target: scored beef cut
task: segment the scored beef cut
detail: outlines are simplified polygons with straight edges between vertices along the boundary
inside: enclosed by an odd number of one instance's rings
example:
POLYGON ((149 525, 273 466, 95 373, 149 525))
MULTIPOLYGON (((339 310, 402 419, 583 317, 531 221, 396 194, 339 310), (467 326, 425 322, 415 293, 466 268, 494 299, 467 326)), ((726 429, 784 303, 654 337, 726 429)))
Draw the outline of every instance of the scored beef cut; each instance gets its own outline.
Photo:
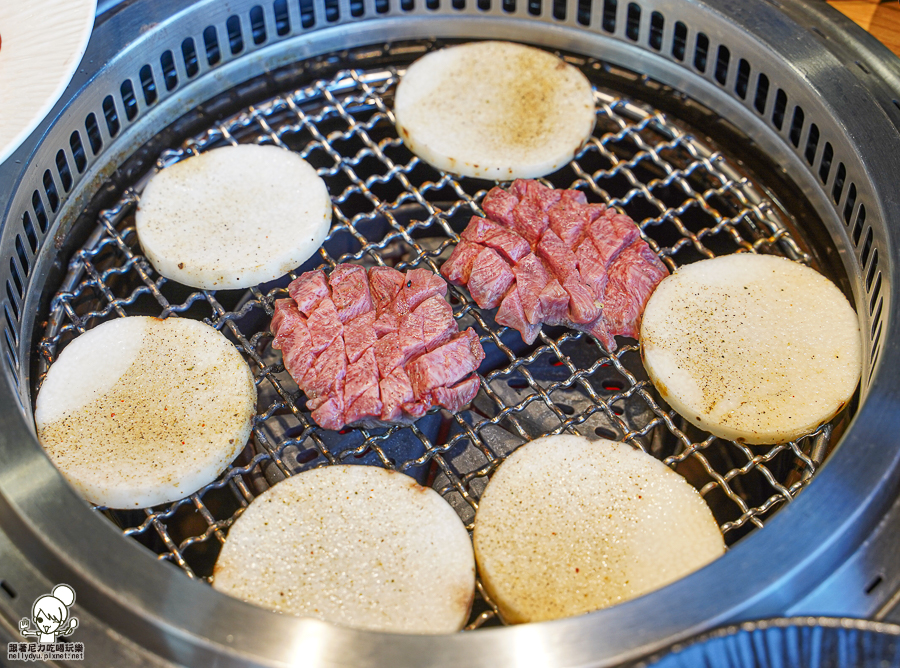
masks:
POLYGON ((285 368, 308 398, 307 406, 318 426, 336 431, 350 425, 371 427, 411 423, 436 404, 456 413, 469 404, 479 389, 479 378, 474 373, 485 356, 478 337, 472 327, 460 333, 449 304, 444 298, 448 289, 444 280, 426 269, 412 269, 405 273, 386 267, 365 268, 350 264, 339 264, 327 275, 319 270, 304 273, 287 287, 291 298, 276 300, 271 327, 274 349, 281 349, 285 368))
POLYGON ((601 204, 589 204, 581 191, 551 189, 534 180, 515 180, 508 191, 496 186, 485 196, 482 206, 487 218, 473 216, 449 259, 441 266, 441 274, 454 285, 466 286, 475 302, 484 309, 498 308, 495 321, 519 331, 526 344, 534 342, 543 324, 568 326, 591 334, 610 351, 616 350, 615 335, 638 338, 641 315, 653 289, 669 272, 640 235, 640 230, 631 218, 601 204))

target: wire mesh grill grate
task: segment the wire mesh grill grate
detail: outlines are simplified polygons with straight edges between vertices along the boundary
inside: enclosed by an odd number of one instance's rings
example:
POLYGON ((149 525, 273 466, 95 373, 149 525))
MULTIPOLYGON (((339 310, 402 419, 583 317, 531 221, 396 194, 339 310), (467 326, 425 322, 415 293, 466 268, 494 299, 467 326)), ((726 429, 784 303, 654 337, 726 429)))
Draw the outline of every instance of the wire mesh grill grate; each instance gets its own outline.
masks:
MULTIPOLYGON (((283 478, 309 468, 336 463, 371 464, 402 471, 440 492, 470 526, 487 477, 504 457, 523 442, 543 435, 570 432, 627 441, 653 454, 683 474, 706 498, 730 544, 793 498, 810 481, 824 455, 832 429, 829 424, 797 442, 757 448, 717 439, 688 425, 660 399, 644 373, 636 345, 624 345, 611 355, 585 334, 547 326, 532 347, 476 307, 465 292, 451 286, 449 296, 460 328, 474 326, 488 355, 481 369, 481 391, 470 409, 457 415, 434 411, 407 428, 326 432, 312 423, 296 384, 285 372, 268 331, 274 300, 285 296, 288 281, 312 267, 343 262, 438 269, 491 184, 442 174, 414 157, 397 137, 391 111, 392 93, 402 71, 383 67, 345 71, 252 106, 160 156, 158 168, 221 145, 251 142, 273 144, 299 152, 325 179, 334 203, 333 229, 318 255, 285 279, 244 291, 198 292, 160 277, 141 254, 132 218, 144 180, 127 190, 116 206, 101 213, 94 233, 72 259, 68 275, 54 297, 44 338, 38 344, 40 380, 61 349, 79 334, 107 319, 129 315, 180 316, 206 320, 233 341, 249 362, 257 381, 259 403, 250 444, 218 480, 179 502, 140 511, 99 510, 124 531, 194 578, 208 579, 229 525, 258 494, 283 478)), ((547 185, 582 189, 590 199, 619 207, 638 221, 646 239, 671 269, 702 258, 741 251, 779 253, 809 263, 774 202, 728 158, 716 152, 664 114, 602 88, 595 88, 597 123, 593 137, 570 164, 548 178, 547 185)), ((483 596, 473 612, 470 629, 498 620, 483 596)), ((588 76, 602 65, 591 60, 578 62, 588 76)))

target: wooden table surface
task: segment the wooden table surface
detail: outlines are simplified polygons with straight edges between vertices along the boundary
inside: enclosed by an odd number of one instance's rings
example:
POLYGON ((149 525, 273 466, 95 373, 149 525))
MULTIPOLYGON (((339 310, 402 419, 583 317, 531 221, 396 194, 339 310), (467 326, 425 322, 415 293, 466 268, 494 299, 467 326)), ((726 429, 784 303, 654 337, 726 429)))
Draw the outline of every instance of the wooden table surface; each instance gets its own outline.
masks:
POLYGON ((828 4, 840 11, 869 32, 900 57, 900 0, 888 0, 881 2, 873 0, 829 0, 828 4))

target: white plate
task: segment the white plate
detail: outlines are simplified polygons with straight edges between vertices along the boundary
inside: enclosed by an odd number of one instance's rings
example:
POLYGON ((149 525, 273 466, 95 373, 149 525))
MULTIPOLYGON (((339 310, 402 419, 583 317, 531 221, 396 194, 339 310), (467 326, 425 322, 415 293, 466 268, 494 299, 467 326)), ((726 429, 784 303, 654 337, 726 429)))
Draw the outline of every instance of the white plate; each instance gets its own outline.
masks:
POLYGON ((85 51, 93 27, 97 0, 0 0, 0 164, 4 161, 33 131, 61 96, 75 72, 85 51))

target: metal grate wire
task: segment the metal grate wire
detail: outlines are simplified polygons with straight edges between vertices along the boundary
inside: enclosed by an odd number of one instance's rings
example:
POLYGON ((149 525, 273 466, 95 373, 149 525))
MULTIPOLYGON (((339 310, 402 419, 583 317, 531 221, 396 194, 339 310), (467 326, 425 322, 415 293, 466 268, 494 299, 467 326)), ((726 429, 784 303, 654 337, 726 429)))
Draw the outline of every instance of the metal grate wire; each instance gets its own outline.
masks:
MULTIPOLYGON (((71 260, 69 273, 52 299, 46 332, 37 347, 40 366, 35 391, 60 350, 80 333, 110 318, 132 315, 177 316, 202 319, 234 341, 254 372, 260 399, 250 444, 220 478, 187 498, 165 506, 129 512, 97 508, 129 535, 196 578, 208 580, 229 526, 259 493, 283 478, 313 467, 338 463, 372 464, 407 473, 442 493, 470 528, 485 481, 504 457, 527 439, 566 432, 624 440, 654 455, 684 475, 706 497, 730 545, 792 499, 808 484, 825 454, 833 427, 829 424, 799 441, 776 446, 751 446, 717 439, 687 424, 659 398, 642 369, 637 345, 623 345, 612 355, 583 333, 545 327, 535 345, 525 346, 515 331, 499 326, 462 291, 451 285, 449 295, 459 327, 475 326, 488 356, 481 368, 481 390, 471 409, 454 416, 439 410, 405 428, 327 432, 313 425, 296 384, 285 372, 267 329, 275 300, 286 295, 286 284, 304 270, 343 262, 438 269, 491 184, 438 172, 411 154, 396 135, 390 103, 401 68, 350 69, 251 106, 160 156, 158 169, 214 147, 242 143, 272 144, 299 152, 325 180, 334 203, 333 229, 318 255, 285 279, 242 291, 194 291, 160 277, 140 252, 132 218, 146 178, 133 184, 114 207, 101 213, 95 231, 71 260)), ((811 261, 788 231, 781 209, 729 158, 716 151, 661 112, 596 86, 597 125, 593 137, 570 164, 545 180, 547 186, 581 188, 592 201, 603 201, 630 214, 669 269, 694 260, 734 252, 779 253, 807 263, 811 261)), ((500 622, 482 593, 468 628, 500 622)), ((576 61, 589 77, 603 66, 595 60, 576 61)))

